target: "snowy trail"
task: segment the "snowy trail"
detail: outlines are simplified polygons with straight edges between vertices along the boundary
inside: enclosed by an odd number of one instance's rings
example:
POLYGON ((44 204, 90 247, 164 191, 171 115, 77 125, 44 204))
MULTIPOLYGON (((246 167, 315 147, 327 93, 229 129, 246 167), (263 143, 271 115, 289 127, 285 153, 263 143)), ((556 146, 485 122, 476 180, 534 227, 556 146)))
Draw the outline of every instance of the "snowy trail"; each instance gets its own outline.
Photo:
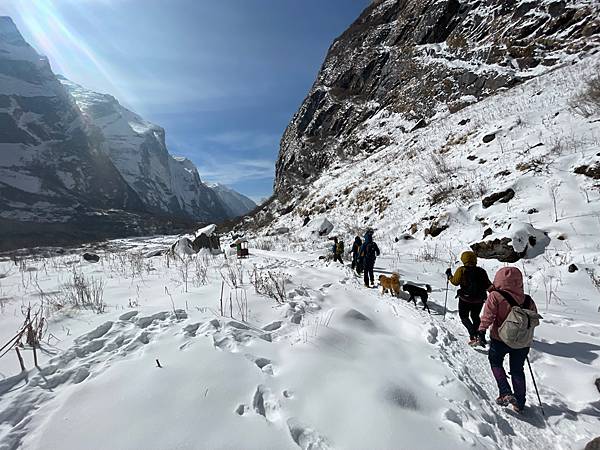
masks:
MULTIPOLYGON (((410 314, 430 324, 428 340, 438 348, 440 361, 449 367, 455 375, 454 379, 440 387, 440 392, 444 393, 447 384, 461 383, 471 395, 467 395, 462 402, 457 398, 450 396, 446 399, 455 405, 443 413, 446 419, 466 431, 489 437, 501 448, 527 449, 538 448, 571 448, 573 444, 571 437, 573 430, 571 423, 575 421, 584 421, 588 426, 590 432, 599 426, 600 411, 577 412, 565 410, 565 406, 558 393, 545 386, 541 390, 544 410, 548 418, 546 422, 539 408, 529 373, 526 374, 528 385, 528 409, 524 415, 518 415, 508 408, 502 408, 494 404, 497 393, 497 388, 489 367, 487 351, 471 349, 466 344, 467 336, 457 316, 449 314, 445 322, 438 315, 430 316, 423 312, 412 310, 410 314), (554 403, 549 405, 548 398, 554 403)), ((394 300, 386 300, 394 310, 403 309, 397 314, 406 314, 406 309, 413 310, 412 305, 397 306, 394 300)), ((536 353, 534 349, 530 354, 530 359, 535 363, 536 353)))
MULTIPOLYGON (((281 305, 251 292, 249 322, 215 316, 214 301, 219 295, 222 280, 218 277, 192 295, 175 295, 176 305, 189 304, 189 310, 167 310, 154 299, 146 306, 113 314, 86 317, 97 322, 56 356, 42 363, 41 368, 0 381, 0 449, 34 449, 171 448, 283 448, 322 449, 455 448, 572 449, 591 437, 600 423, 600 413, 593 404, 578 412, 566 406, 569 402, 543 382, 540 386, 549 426, 542 420, 531 385, 527 403, 533 406, 524 418, 495 405, 496 389, 485 355, 471 349, 450 300, 448 317, 444 322, 441 315, 444 292, 439 281, 439 266, 381 258, 378 265, 382 273, 400 269, 404 279, 434 287, 429 303, 432 316, 405 301, 365 288, 349 267, 321 262, 314 253, 257 252, 245 267, 285 272, 289 277, 286 303, 281 305), (156 368, 157 357, 164 367, 156 368), (157 428, 159 435, 147 433, 157 428)), ((144 282, 151 291, 161 291, 164 273, 156 272, 156 280, 147 277, 144 282)), ((555 316, 553 326, 572 331, 568 317, 555 316)), ((535 370, 538 360, 551 361, 534 350, 530 356, 535 370)), ((574 332, 595 333, 581 321, 574 332)), ((116 280, 117 291, 123 296, 123 282, 116 280)), ((130 292, 135 284, 127 282, 130 292)))

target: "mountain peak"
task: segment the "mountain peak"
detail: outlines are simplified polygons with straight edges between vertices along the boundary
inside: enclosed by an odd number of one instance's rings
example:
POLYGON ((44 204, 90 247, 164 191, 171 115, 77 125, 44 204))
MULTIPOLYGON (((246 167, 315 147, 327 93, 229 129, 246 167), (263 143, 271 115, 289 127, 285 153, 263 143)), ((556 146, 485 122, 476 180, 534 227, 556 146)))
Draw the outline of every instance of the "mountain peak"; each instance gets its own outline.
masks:
POLYGON ((0 16, 0 41, 7 43, 11 45, 15 45, 26 46, 27 44, 11 17, 7 16, 0 16))

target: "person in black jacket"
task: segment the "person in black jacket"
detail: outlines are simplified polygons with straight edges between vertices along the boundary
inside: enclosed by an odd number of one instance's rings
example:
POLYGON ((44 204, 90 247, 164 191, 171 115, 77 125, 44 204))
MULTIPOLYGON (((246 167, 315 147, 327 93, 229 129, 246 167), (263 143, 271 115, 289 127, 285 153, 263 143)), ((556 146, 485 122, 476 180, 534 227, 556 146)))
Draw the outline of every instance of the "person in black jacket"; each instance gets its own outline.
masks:
POLYGON ((360 237, 356 235, 352 248, 352 266, 351 264, 352 269, 356 269, 356 270, 359 274, 362 272, 362 268, 358 263, 360 251, 362 245, 362 241, 360 237))
POLYGON ((364 281, 365 287, 375 286, 374 279, 374 267, 376 259, 380 254, 380 251, 377 245, 373 240, 373 230, 368 230, 364 237, 364 242, 361 248, 359 258, 359 264, 362 264, 364 271, 364 281))
POLYGON ((449 267, 446 272, 449 282, 456 286, 460 286, 457 295, 459 299, 459 316, 463 324, 469 333, 470 338, 469 345, 474 346, 482 344, 478 338, 478 330, 480 323, 480 314, 487 296, 487 291, 492 285, 485 269, 477 266, 477 257, 473 251, 466 251, 461 254, 461 260, 464 265, 458 268, 453 276, 451 269, 449 267))

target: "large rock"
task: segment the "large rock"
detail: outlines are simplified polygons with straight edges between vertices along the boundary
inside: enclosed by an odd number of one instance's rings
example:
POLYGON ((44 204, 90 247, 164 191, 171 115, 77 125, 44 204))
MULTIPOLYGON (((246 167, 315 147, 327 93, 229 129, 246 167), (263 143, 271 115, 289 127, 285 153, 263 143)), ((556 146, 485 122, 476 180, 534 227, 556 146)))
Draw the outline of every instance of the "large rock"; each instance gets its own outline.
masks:
POLYGON ((487 208, 491 206, 496 202, 503 203, 508 203, 515 195, 515 191, 510 188, 503 191, 496 192, 486 197, 482 200, 482 204, 483 208, 487 208))
POLYGON ((600 437, 597 437, 587 443, 584 449, 585 450, 600 450, 600 437))
POLYGON ((494 237, 471 245, 471 249, 475 252, 478 257, 485 259, 495 259, 501 262, 514 263, 521 259, 531 259, 543 254, 550 241, 549 236, 544 232, 535 228, 529 224, 514 224, 505 236, 494 237))
POLYGON ((100 258, 98 255, 89 253, 84 253, 82 256, 82 258, 86 261, 90 262, 95 263, 99 262, 100 258))
POLYGON ((171 254, 180 256, 191 255, 198 253, 194 248, 193 243, 189 238, 185 237, 181 237, 171 246, 170 251, 171 254))

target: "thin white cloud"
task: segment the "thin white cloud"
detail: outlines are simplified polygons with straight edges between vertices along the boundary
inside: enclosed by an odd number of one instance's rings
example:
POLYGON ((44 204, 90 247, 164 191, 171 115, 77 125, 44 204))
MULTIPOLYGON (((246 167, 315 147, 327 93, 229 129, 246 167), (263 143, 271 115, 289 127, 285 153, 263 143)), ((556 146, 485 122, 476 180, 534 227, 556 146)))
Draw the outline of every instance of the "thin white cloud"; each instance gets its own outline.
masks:
POLYGON ((266 133, 246 131, 239 131, 234 130, 206 137, 207 141, 236 148, 238 150, 262 149, 277 148, 279 144, 279 135, 266 133))
POLYGON ((274 161, 268 160, 236 160, 219 163, 204 164, 199 166, 199 171, 200 175, 203 180, 225 184, 233 184, 242 182, 272 179, 274 176, 274 161))

